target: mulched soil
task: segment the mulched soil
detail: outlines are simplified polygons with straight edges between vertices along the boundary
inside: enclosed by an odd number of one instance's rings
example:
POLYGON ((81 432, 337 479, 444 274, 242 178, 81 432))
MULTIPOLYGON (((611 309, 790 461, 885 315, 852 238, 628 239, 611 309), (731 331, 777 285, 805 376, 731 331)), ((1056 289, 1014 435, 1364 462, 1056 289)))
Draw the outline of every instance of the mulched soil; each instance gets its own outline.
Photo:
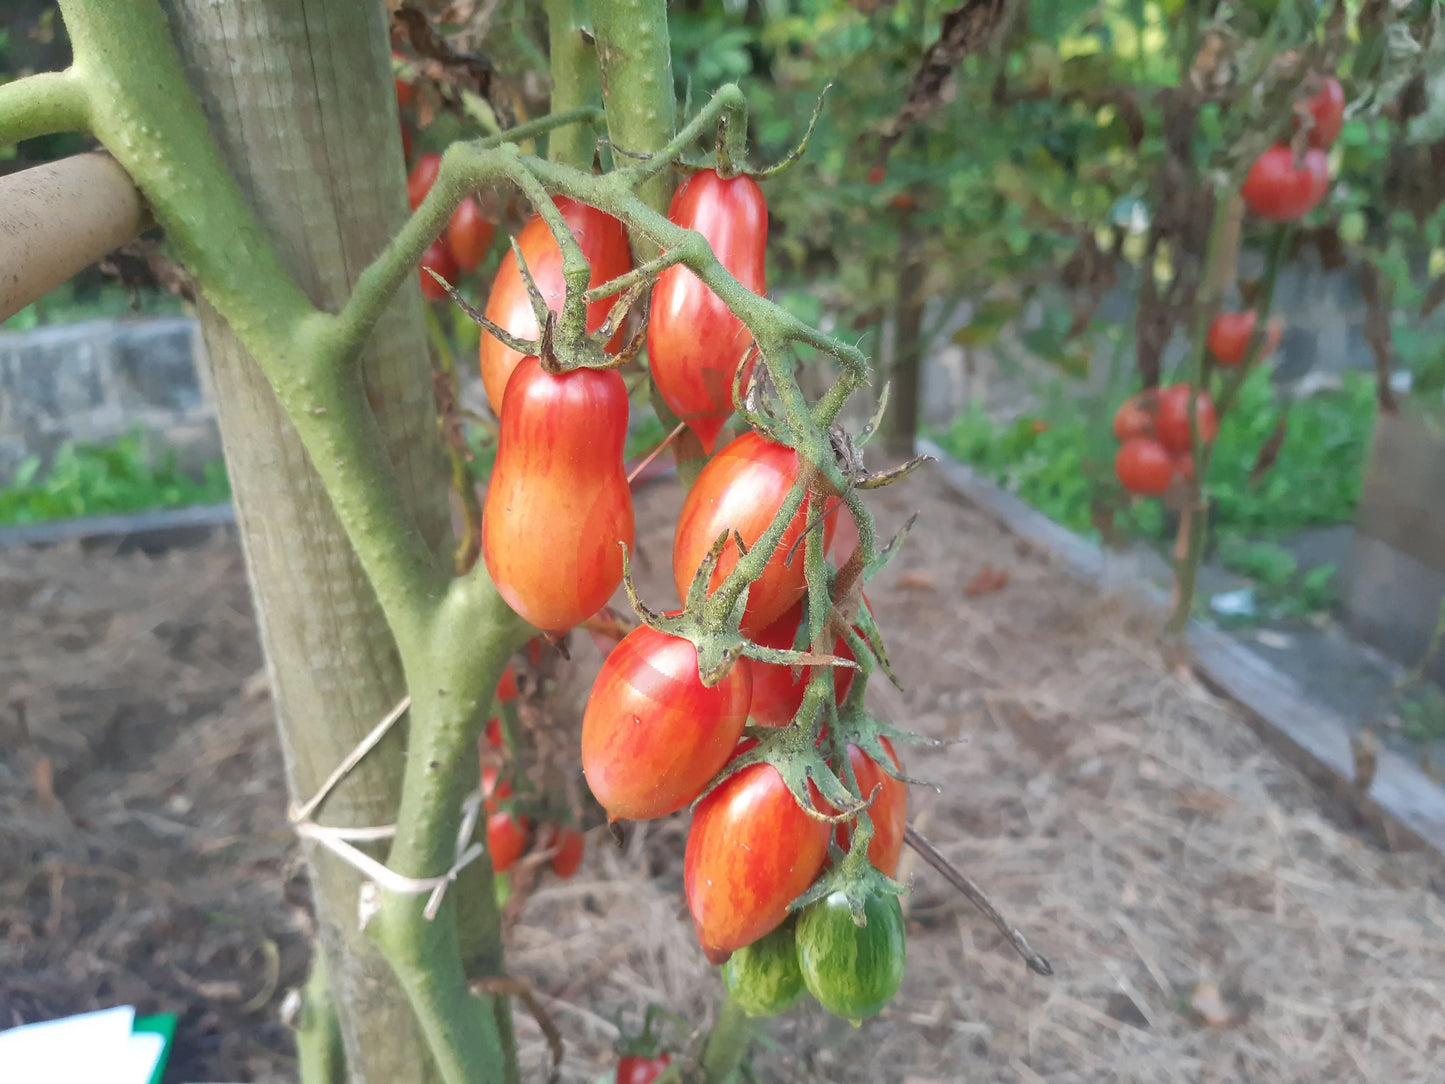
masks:
MULTIPOLYGON (((899 560, 868 592, 907 693, 879 690, 875 710, 948 745, 908 751, 909 771, 939 786, 912 792, 914 823, 983 885, 1056 967, 1051 980, 1028 974, 994 929, 908 854, 909 975, 895 1004, 860 1030, 804 1006, 769 1024, 753 1065, 760 1081, 854 1082, 1438 1080, 1445 1057, 1445 874, 1427 855, 1382 851, 1256 739, 1235 710, 1161 662, 1151 635, 930 480, 921 477, 878 495, 885 528, 923 510, 899 560)), ((0 1026, 124 1002, 183 1014, 169 1081, 283 1081, 295 1076, 280 1002, 304 977, 310 923, 304 873, 284 818, 286 798, 240 557, 233 541, 152 557, 68 548, 0 554, 0 1026)), ((583 870, 571 880, 542 879, 509 934, 509 968, 530 982, 568 1042, 562 1080, 591 1083, 607 1070, 616 1016, 658 1001, 699 1022, 714 1010, 720 985, 695 946, 680 895, 685 816, 634 827, 621 850, 594 829, 583 870)), ((638 496, 639 572, 645 600, 670 602, 669 525, 681 497, 663 481, 638 496)), ((537 1024, 517 1010, 527 1080, 542 1079, 548 1056, 537 1024)), ((580 643, 574 689, 585 689, 588 644, 580 643)))

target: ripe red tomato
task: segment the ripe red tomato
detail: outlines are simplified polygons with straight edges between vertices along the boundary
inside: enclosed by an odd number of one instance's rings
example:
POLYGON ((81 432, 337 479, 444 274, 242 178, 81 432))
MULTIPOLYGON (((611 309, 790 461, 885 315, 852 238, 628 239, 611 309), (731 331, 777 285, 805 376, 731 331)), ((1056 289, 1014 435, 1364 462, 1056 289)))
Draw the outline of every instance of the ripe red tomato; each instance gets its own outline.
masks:
POLYGON ((526 818, 515 817, 508 811, 498 811, 490 814, 487 820, 487 844, 494 871, 498 873, 505 872, 519 859, 526 850, 529 825, 526 818))
POLYGON ((615 371, 580 369, 556 375, 544 371, 538 358, 529 357, 516 367, 502 403, 498 451, 483 507, 482 550, 486 566, 504 600, 522 617, 542 630, 560 634, 598 611, 622 582, 622 543, 631 548, 634 536, 633 506, 622 460, 628 417, 627 391, 622 377, 615 371))
POLYGON ((446 236, 459 265, 465 271, 475 271, 483 261, 493 242, 495 226, 485 218, 480 203, 472 196, 467 196, 458 206, 451 217, 446 232, 446 236))
MULTIPOLYGON (((406 81, 396 75, 394 78, 396 98, 400 107, 404 107, 410 104, 415 94, 415 88, 412 83, 406 81)), ((391 57, 395 61, 402 61, 406 58, 394 52, 391 57)))
POLYGON ((488 719, 485 729, 485 741, 491 746, 500 748, 503 744, 503 738, 500 719, 494 716, 488 719))
POLYGON ((409 201, 412 210, 417 209, 433 186, 438 176, 441 162, 441 155, 434 152, 428 152, 417 159, 407 180, 407 186, 409 201))
POLYGON ((556 848, 550 863, 553 870, 559 877, 566 879, 574 875, 580 866, 585 850, 585 840, 581 832, 569 826, 550 826, 544 841, 547 848, 556 848))
POLYGON ((510 663, 503 670, 496 692, 497 700, 504 704, 516 699, 518 695, 518 689, 515 677, 515 671, 510 663))
MULTIPOLYGON (((674 583, 683 600, 694 575, 719 535, 726 529, 730 537, 709 583, 714 590, 736 565, 740 554, 732 534, 735 530, 750 548, 771 524, 774 515, 799 475, 799 461, 796 451, 749 431, 726 445, 701 471, 687 495, 676 525, 673 560, 674 583)), ((795 515, 759 579, 752 584, 742 625, 743 631, 750 636, 765 629, 802 598, 806 588, 802 545, 792 555, 791 565, 784 563, 807 522, 807 503, 795 515)), ((837 516, 828 514, 823 526, 825 548, 830 544, 837 516)))
POLYGON ((1146 389, 1129 398, 1118 408, 1113 421, 1113 432, 1117 440, 1124 442, 1136 437, 1152 437, 1154 429, 1158 395, 1157 389, 1146 389))
MULTIPOLYGON (((590 286, 602 285, 631 269, 631 255, 625 230, 617 220, 592 207, 562 196, 554 200, 591 265, 590 286)), ((521 339, 535 339, 540 333, 514 251, 508 251, 497 270, 484 314, 489 319, 521 339)), ((560 250, 545 221, 534 213, 516 239, 527 266, 552 311, 560 312, 565 293, 560 250)), ((522 356, 483 330, 479 350, 481 371, 488 400, 494 412, 499 412, 507 382, 522 356)), ((588 305, 587 330, 594 331, 603 323, 617 298, 611 296, 588 305)), ((621 327, 612 345, 620 341, 621 327)))
MULTIPOLYGON (((1206 344, 1210 352, 1221 366, 1232 367, 1242 363, 1257 322, 1257 314, 1253 309, 1242 312, 1222 312, 1211 321, 1206 338, 1206 344)), ((1282 328, 1278 321, 1272 320, 1266 330, 1259 358, 1265 358, 1276 349, 1282 336, 1282 328)))
POLYGON ((649 1084, 667 1068, 670 1063, 670 1055, 664 1053, 652 1058, 641 1055, 625 1055, 619 1059, 616 1075, 616 1084, 649 1084))
POLYGON ((1166 491, 1174 474, 1174 463, 1168 451, 1157 441, 1148 437, 1132 437, 1123 443, 1116 454, 1115 461, 1116 474, 1126 491, 1139 495, 1158 496, 1166 491))
MULTIPOLYGON (((849 744, 847 752, 862 797, 868 797, 876 785, 882 787, 879 796, 869 810, 874 833, 868 848, 868 856, 872 865, 890 877, 896 873, 904 842, 907 808, 907 785, 887 774, 869 757, 856 746, 849 744)), ((836 843, 845 850, 849 849, 852 832, 849 826, 839 825, 835 833, 836 843)), ((901 765, 891 743, 884 737, 882 742, 896 769, 901 770, 901 765)))
MULTIPOLYGON (((1167 451, 1175 453, 1190 453, 1192 448, 1188 411, 1189 385, 1181 383, 1163 389, 1160 394, 1156 425, 1157 440, 1167 451)), ((1217 434, 1218 422, 1212 400, 1206 391, 1200 391, 1197 401, 1197 420, 1201 440, 1206 444, 1211 443, 1217 434)))
POLYGON ((739 659, 717 685, 705 687, 699 678, 696 647, 690 642, 643 625, 626 635, 606 658, 595 680, 584 713, 581 745, 583 769, 590 790, 612 819, 647 820, 674 812, 694 800, 730 758, 745 726, 752 688, 750 659, 739 659))
MULTIPOLYGON (((775 767, 758 763, 733 774, 698 803, 690 827, 684 859, 684 887, 697 935, 707 957, 714 965, 724 962, 731 953, 760 939, 781 924, 788 914, 788 905, 812 883, 826 860, 830 826, 802 811, 775 767)), ((822 806, 816 792, 812 800, 822 806)))
MULTIPOLYGON (((706 453, 711 454, 722 425, 732 413, 732 388, 737 368, 753 341, 745 326, 693 272, 679 264, 662 272, 652 293, 647 341, 649 362, 654 381, 664 401, 700 438, 706 453)), ((706 238, 721 262, 746 288, 759 295, 765 290, 765 261, 768 218, 765 198, 755 181, 743 174, 726 180, 710 169, 693 174, 674 194, 668 213, 671 222, 698 231, 706 238)))
POLYGON ((1297 167, 1293 151, 1287 144, 1279 143, 1266 150, 1251 167, 1241 189, 1241 194, 1250 211, 1270 221, 1283 223, 1298 220, 1319 204, 1328 190, 1330 181, 1326 154, 1313 146, 1305 152, 1302 166, 1297 167))
POLYGON ((1310 146, 1326 150, 1333 145, 1342 130, 1344 121, 1345 98, 1342 86, 1335 76, 1324 76, 1321 89, 1308 100, 1307 106, 1313 117, 1313 126, 1308 135, 1310 146))
MULTIPOLYGON (((792 666, 750 660, 752 672, 752 695, 749 710, 750 720, 757 725, 779 727, 789 725, 798 711, 812 675, 812 667, 800 667, 796 677, 792 666)), ((752 639, 761 646, 786 650, 794 649, 804 607, 799 603, 752 639)), ((851 685, 852 669, 844 667, 834 667, 835 698, 841 703, 851 685)), ((839 637, 833 646, 833 653, 841 658, 854 659, 846 639, 839 637)))
POLYGON ((455 286, 458 276, 458 267, 456 259, 444 236, 433 242, 423 255, 418 272, 423 296, 430 301, 445 301, 448 297, 446 290, 425 270, 429 267, 455 286))
POLYGON ((499 779, 499 772, 496 767, 488 765, 482 768, 481 783, 481 791, 484 801, 484 807, 490 813, 497 812, 501 807, 501 802, 511 797, 513 790, 511 782, 506 779, 499 779))
POLYGON ((400 122, 400 132, 403 152, 405 161, 409 162, 412 156, 413 142, 413 132, 411 126, 404 120, 400 122))

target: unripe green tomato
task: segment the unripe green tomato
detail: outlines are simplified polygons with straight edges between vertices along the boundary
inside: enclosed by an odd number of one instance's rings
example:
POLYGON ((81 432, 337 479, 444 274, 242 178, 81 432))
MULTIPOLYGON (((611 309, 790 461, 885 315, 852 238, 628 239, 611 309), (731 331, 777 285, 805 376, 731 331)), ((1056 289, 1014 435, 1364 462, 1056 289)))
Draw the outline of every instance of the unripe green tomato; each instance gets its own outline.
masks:
POLYGON ((901 986, 905 967, 905 933, 900 903, 896 895, 872 896, 864 903, 865 926, 855 926, 845 895, 834 893, 805 907, 798 920, 796 939, 799 963, 806 988, 828 1011, 856 1022, 876 1014, 891 1000, 901 986))
POLYGON ((802 994, 804 986, 795 940, 795 921, 791 918, 776 929, 751 945, 735 951, 722 967, 723 978, 730 996, 751 1017, 777 1015, 792 1006, 802 994))

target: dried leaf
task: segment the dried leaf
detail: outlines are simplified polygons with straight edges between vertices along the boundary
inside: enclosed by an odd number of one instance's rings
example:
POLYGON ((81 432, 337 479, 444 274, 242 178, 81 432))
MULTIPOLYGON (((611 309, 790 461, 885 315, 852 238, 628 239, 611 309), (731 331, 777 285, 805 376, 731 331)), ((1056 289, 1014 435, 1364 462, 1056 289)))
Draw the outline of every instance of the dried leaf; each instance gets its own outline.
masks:
POLYGON ((1190 993, 1189 1002, 1190 1007, 1203 1023, 1210 1027, 1226 1027, 1233 1021, 1233 1014, 1215 982, 1206 980, 1197 984, 1190 993))
POLYGON ((900 590, 933 591, 937 590, 937 583, 934 577, 925 572, 919 571, 912 571, 901 574, 895 582, 895 587, 900 590))
POLYGON ((925 119, 943 103, 945 86, 953 70, 965 57, 987 45, 996 30, 1003 22, 1009 6, 1006 0, 966 0, 941 16, 939 36, 927 50, 909 85, 905 101, 898 114, 885 130, 883 142, 885 150, 900 138, 904 131, 925 119))
POLYGON ((986 565, 964 586, 964 595, 971 598, 1000 591, 1009 584, 1009 574, 1006 570, 986 565))

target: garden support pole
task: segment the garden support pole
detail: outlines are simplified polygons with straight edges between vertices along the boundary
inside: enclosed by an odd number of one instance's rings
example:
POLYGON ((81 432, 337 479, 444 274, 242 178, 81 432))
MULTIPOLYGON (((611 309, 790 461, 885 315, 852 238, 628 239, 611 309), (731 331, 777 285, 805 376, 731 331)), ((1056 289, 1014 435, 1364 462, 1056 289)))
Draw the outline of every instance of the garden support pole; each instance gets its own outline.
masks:
MULTIPOLYGON (((347 298, 357 274, 405 220, 404 175, 390 81, 386 32, 380 7, 322 0, 298 6, 285 0, 240 0, 220 6, 195 0, 174 0, 166 5, 173 33, 224 156, 282 261, 315 304, 334 311, 347 298)), ((204 304, 200 313, 242 538, 267 657, 292 795, 303 801, 405 692, 395 646, 374 594, 304 449, 254 361, 225 321, 204 304)), ((357 925, 361 874, 329 854, 311 853, 311 879, 325 960, 352 1081, 414 1081, 429 1061, 421 1029, 389 965, 357 925)), ((435 545, 447 535, 446 481, 436 431, 422 315, 415 285, 408 285, 382 318, 361 357, 366 393, 423 534, 435 545)), ((317 814, 328 825, 386 824, 396 813, 404 732, 399 728, 343 781, 317 814)))

